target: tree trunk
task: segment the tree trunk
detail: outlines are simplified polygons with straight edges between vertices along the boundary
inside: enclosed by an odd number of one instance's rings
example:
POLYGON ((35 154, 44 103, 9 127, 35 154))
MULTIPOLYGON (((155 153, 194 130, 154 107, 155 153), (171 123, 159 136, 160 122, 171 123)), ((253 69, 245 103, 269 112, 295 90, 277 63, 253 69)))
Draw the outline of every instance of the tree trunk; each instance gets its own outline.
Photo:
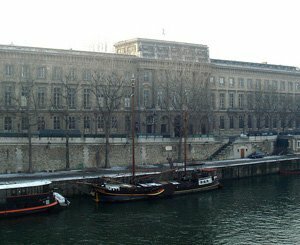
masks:
POLYGON ((28 156, 29 166, 29 170, 28 168, 29 173, 32 173, 33 171, 32 156, 32 141, 31 126, 29 122, 28 123, 28 156))
POLYGON ((106 139, 105 144, 105 163, 104 168, 110 168, 109 155, 109 133, 106 133, 105 136, 106 139))
POLYGON ((69 170, 70 168, 70 161, 69 146, 69 134, 67 130, 66 137, 66 170, 69 170))

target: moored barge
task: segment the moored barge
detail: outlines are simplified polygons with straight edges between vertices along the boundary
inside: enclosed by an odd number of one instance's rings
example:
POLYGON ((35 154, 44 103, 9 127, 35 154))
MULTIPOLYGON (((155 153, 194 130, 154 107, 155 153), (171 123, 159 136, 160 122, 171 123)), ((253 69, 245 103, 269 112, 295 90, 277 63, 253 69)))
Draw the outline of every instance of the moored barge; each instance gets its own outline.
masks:
POLYGON ((51 181, 45 180, 40 181, 33 181, 18 183, 8 183, 0 185, 0 217, 6 217, 23 215, 47 211, 55 209, 59 209, 60 207, 67 206, 71 203, 68 200, 58 193, 52 191, 50 188, 51 181))

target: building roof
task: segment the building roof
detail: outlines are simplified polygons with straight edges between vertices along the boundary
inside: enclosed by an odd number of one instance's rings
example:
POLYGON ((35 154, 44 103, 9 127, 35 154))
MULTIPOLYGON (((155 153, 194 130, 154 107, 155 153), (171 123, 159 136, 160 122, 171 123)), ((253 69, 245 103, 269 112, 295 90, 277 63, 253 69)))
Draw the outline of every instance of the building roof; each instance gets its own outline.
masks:
POLYGON ((84 51, 69 49, 55 49, 51 48, 31 47, 26 46, 6 45, 0 45, 0 51, 16 52, 25 53, 35 53, 42 54, 61 55, 65 55, 84 56, 105 57, 126 57, 131 56, 127 54, 123 54, 107 53, 91 51, 84 51))
POLYGON ((151 39, 143 38, 135 38, 133 39, 125 40, 118 42, 115 44, 114 45, 115 47, 120 46, 125 44, 134 43, 142 42, 155 43, 167 45, 185 46, 196 47, 202 47, 208 48, 208 46, 207 45, 199 44, 188 43, 184 42, 180 42, 164 40, 151 39))
POLYGON ((276 71, 295 72, 300 73, 300 69, 298 67, 290 66, 279 65, 264 63, 242 62, 244 61, 223 60, 219 59, 210 59, 211 63, 214 64, 226 67, 248 68, 262 69, 265 70, 276 71))

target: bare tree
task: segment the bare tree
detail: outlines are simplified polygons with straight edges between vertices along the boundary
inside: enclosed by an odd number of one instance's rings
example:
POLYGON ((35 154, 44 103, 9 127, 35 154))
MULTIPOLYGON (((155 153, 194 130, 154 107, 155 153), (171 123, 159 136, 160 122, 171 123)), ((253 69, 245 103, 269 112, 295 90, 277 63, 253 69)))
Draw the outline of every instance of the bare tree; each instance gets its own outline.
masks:
POLYGON ((209 125, 212 118, 212 94, 211 85, 209 81, 210 73, 204 69, 201 63, 194 63, 175 61, 169 61, 161 64, 161 70, 157 71, 159 97, 157 99, 162 111, 168 115, 168 129, 172 126, 174 127, 174 136, 179 138, 178 145, 178 161, 182 160, 182 142, 184 134, 184 124, 185 114, 186 112, 188 123, 187 128, 190 134, 197 133, 207 133, 209 130, 209 125))
POLYGON ((76 83, 76 78, 72 72, 71 70, 67 75, 63 76, 60 82, 62 86, 61 87, 62 91, 61 92, 62 102, 61 106, 59 103, 54 103, 54 105, 62 114, 63 121, 65 126, 64 134, 66 139, 65 144, 65 150, 66 148, 65 156, 66 164, 65 166, 66 170, 70 170, 70 149, 69 145, 70 131, 75 129, 76 127, 76 119, 74 115, 72 115, 72 110, 76 109, 77 103, 77 99, 81 86, 80 88, 81 83, 77 81, 76 83))
POLYGON ((29 66, 24 66, 23 69, 27 68, 23 72, 24 79, 21 83, 21 88, 20 95, 15 98, 16 100, 21 121, 20 129, 27 132, 28 146, 28 172, 31 173, 33 172, 32 151, 32 128, 38 124, 38 117, 39 113, 37 101, 36 90, 36 84, 30 73, 29 66))
POLYGON ((109 59, 105 65, 104 69, 99 69, 94 72, 92 79, 92 85, 91 91, 95 94, 97 110, 95 112, 97 124, 101 124, 105 128, 103 128, 105 136, 105 160, 104 167, 109 169, 110 165, 109 158, 110 148, 110 144, 109 139, 111 135, 112 129, 117 127, 117 112, 121 109, 122 101, 126 93, 126 89, 130 89, 130 81, 128 78, 128 68, 125 61, 120 61, 118 62, 113 59, 109 59))

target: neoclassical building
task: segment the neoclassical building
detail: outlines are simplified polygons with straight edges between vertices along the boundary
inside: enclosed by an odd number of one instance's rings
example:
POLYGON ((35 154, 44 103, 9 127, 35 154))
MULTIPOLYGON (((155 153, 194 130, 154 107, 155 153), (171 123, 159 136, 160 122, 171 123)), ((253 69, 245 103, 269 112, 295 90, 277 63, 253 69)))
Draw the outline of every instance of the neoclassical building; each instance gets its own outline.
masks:
POLYGON ((117 136, 125 136, 130 133, 131 117, 131 82, 135 83, 135 99, 136 131, 143 135, 158 135, 170 137, 179 136, 184 126, 184 113, 188 113, 187 126, 190 135, 212 134, 223 135, 236 135, 242 132, 257 131, 280 131, 299 127, 300 70, 296 67, 215 59, 209 57, 209 48, 205 45, 137 38, 115 43, 115 54, 80 51, 0 45, 0 134, 27 133, 29 123, 34 134, 44 130, 75 130, 83 135, 100 135, 104 133, 105 105, 110 103, 115 105, 109 118, 111 134, 117 136), (119 90, 109 90, 114 96, 115 101, 107 97, 107 87, 120 86, 119 90))

